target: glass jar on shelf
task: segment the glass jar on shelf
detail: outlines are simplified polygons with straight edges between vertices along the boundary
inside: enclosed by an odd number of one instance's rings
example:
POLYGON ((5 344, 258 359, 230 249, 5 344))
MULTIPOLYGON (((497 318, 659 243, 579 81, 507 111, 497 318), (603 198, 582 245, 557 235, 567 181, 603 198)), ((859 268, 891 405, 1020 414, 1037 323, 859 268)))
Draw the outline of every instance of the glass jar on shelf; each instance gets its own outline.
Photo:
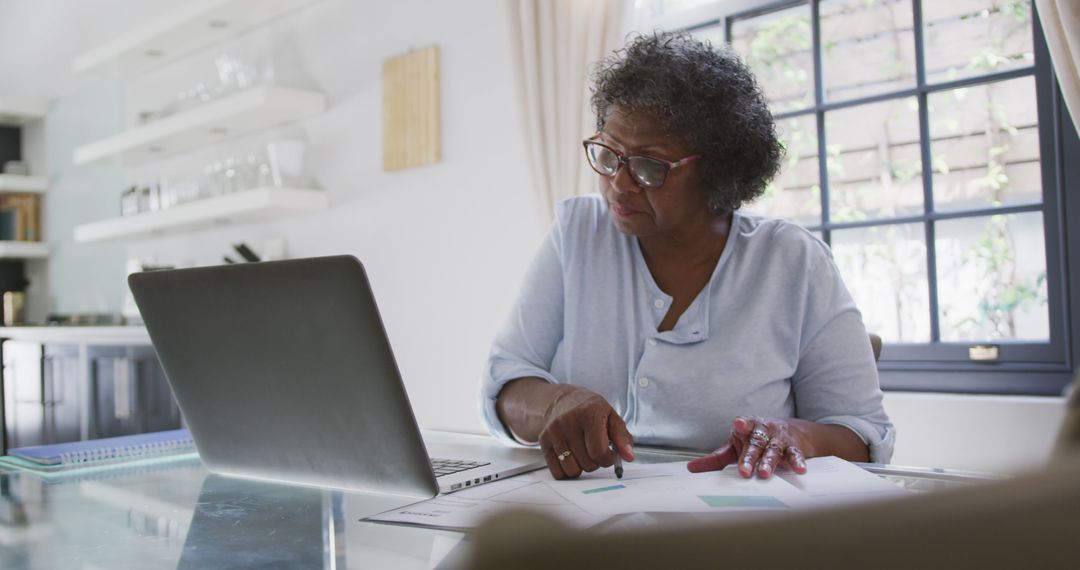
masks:
POLYGON ((138 190, 134 185, 124 190, 121 195, 121 199, 120 203, 121 207, 121 216, 131 216, 139 213, 139 195, 138 190))
POLYGON ((287 187, 302 188, 310 185, 305 168, 305 159, 307 142, 299 140, 281 140, 268 142, 266 146, 267 164, 269 168, 269 175, 271 184, 276 187, 287 187))

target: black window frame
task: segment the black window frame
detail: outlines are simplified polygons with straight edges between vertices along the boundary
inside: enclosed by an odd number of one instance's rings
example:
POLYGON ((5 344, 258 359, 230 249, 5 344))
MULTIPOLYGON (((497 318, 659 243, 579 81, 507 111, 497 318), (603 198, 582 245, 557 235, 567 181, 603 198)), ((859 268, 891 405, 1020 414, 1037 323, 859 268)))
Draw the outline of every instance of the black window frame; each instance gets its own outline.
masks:
POLYGON ((924 57, 922 0, 912 0, 917 82, 914 87, 834 102, 825 101, 822 68, 820 0, 777 0, 739 11, 724 14, 680 28, 694 33, 719 27, 730 46, 732 23, 793 7, 809 5, 811 14, 815 102, 803 109, 775 114, 776 119, 815 116, 818 132, 818 154, 823 223, 806 228, 820 233, 830 245, 832 230, 909 223, 922 223, 926 240, 932 338, 929 344, 885 344, 878 367, 884 390, 996 394, 1060 395, 1073 378, 1076 358, 1080 357, 1080 302, 1080 276, 1080 260, 1080 230, 1069 231, 1067 220, 1080 220, 1080 195, 1069 200, 1064 189, 1080 184, 1080 142, 1061 95, 1035 5, 1031 2, 1035 64, 951 81, 927 83, 924 57), (927 98, 931 93, 1031 76, 1035 79, 1043 197, 1040 203, 940 212, 933 209, 933 168, 923 168, 924 213, 917 215, 843 223, 830 223, 824 116, 828 111, 915 96, 919 102, 920 144, 923 165, 932 165, 927 98), (972 343, 941 342, 937 293, 935 227, 942 220, 1042 211, 1046 257, 1047 300, 1050 334, 1049 342, 989 341, 1000 348, 1000 358, 992 362, 970 361, 966 354, 972 343))

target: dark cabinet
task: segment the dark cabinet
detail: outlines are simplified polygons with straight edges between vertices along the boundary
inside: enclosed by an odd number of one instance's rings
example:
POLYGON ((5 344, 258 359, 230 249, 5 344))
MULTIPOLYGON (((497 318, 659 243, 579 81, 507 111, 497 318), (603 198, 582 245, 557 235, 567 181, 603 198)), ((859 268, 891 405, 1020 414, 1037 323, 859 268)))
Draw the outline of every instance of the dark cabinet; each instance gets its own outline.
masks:
POLYGON ((45 346, 35 343, 7 341, 3 344, 4 418, 9 448, 79 440, 81 415, 80 396, 79 351, 77 346, 45 346))
POLYGON ((181 427, 181 418, 163 371, 152 347, 147 345, 103 346, 80 344, 52 344, 7 340, 0 344, 3 365, 0 386, 3 390, 2 422, 4 430, 2 453, 9 448, 175 429, 181 427))
POLYGON ((90 439, 180 428, 180 416, 164 374, 152 348, 145 346, 127 346, 123 347, 87 347, 91 406, 90 439))

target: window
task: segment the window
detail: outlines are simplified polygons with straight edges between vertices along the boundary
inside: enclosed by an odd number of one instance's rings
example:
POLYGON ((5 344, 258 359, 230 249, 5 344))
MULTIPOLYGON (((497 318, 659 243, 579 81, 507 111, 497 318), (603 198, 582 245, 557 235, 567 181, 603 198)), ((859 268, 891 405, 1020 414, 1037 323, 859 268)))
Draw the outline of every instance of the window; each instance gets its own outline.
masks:
POLYGON ((652 0, 645 3, 650 21, 662 28, 680 9, 698 19, 677 26, 715 43, 722 37, 750 66, 767 96, 787 152, 782 171, 748 211, 798 222, 827 242, 869 329, 885 340, 880 366, 885 387, 988 392, 1058 393, 1070 378, 1069 326, 1065 296, 1065 245, 1061 198, 1064 147, 1063 138, 1076 137, 1061 109, 1042 34, 1031 0, 808 0, 779 2, 652 0))

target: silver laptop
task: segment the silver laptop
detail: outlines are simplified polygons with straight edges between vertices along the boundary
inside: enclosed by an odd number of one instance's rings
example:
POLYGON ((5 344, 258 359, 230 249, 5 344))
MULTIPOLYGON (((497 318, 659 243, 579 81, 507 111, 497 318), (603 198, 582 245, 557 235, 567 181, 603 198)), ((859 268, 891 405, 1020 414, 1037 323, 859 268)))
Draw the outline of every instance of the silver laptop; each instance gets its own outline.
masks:
POLYGON ((525 461, 506 461, 477 446, 425 447, 382 324, 363 265, 353 256, 339 256, 131 274, 129 284, 153 343, 204 464, 211 471, 227 475, 368 493, 427 498, 512 476, 545 465, 537 453, 525 461), (452 452, 473 451, 474 456, 455 456, 452 452))

